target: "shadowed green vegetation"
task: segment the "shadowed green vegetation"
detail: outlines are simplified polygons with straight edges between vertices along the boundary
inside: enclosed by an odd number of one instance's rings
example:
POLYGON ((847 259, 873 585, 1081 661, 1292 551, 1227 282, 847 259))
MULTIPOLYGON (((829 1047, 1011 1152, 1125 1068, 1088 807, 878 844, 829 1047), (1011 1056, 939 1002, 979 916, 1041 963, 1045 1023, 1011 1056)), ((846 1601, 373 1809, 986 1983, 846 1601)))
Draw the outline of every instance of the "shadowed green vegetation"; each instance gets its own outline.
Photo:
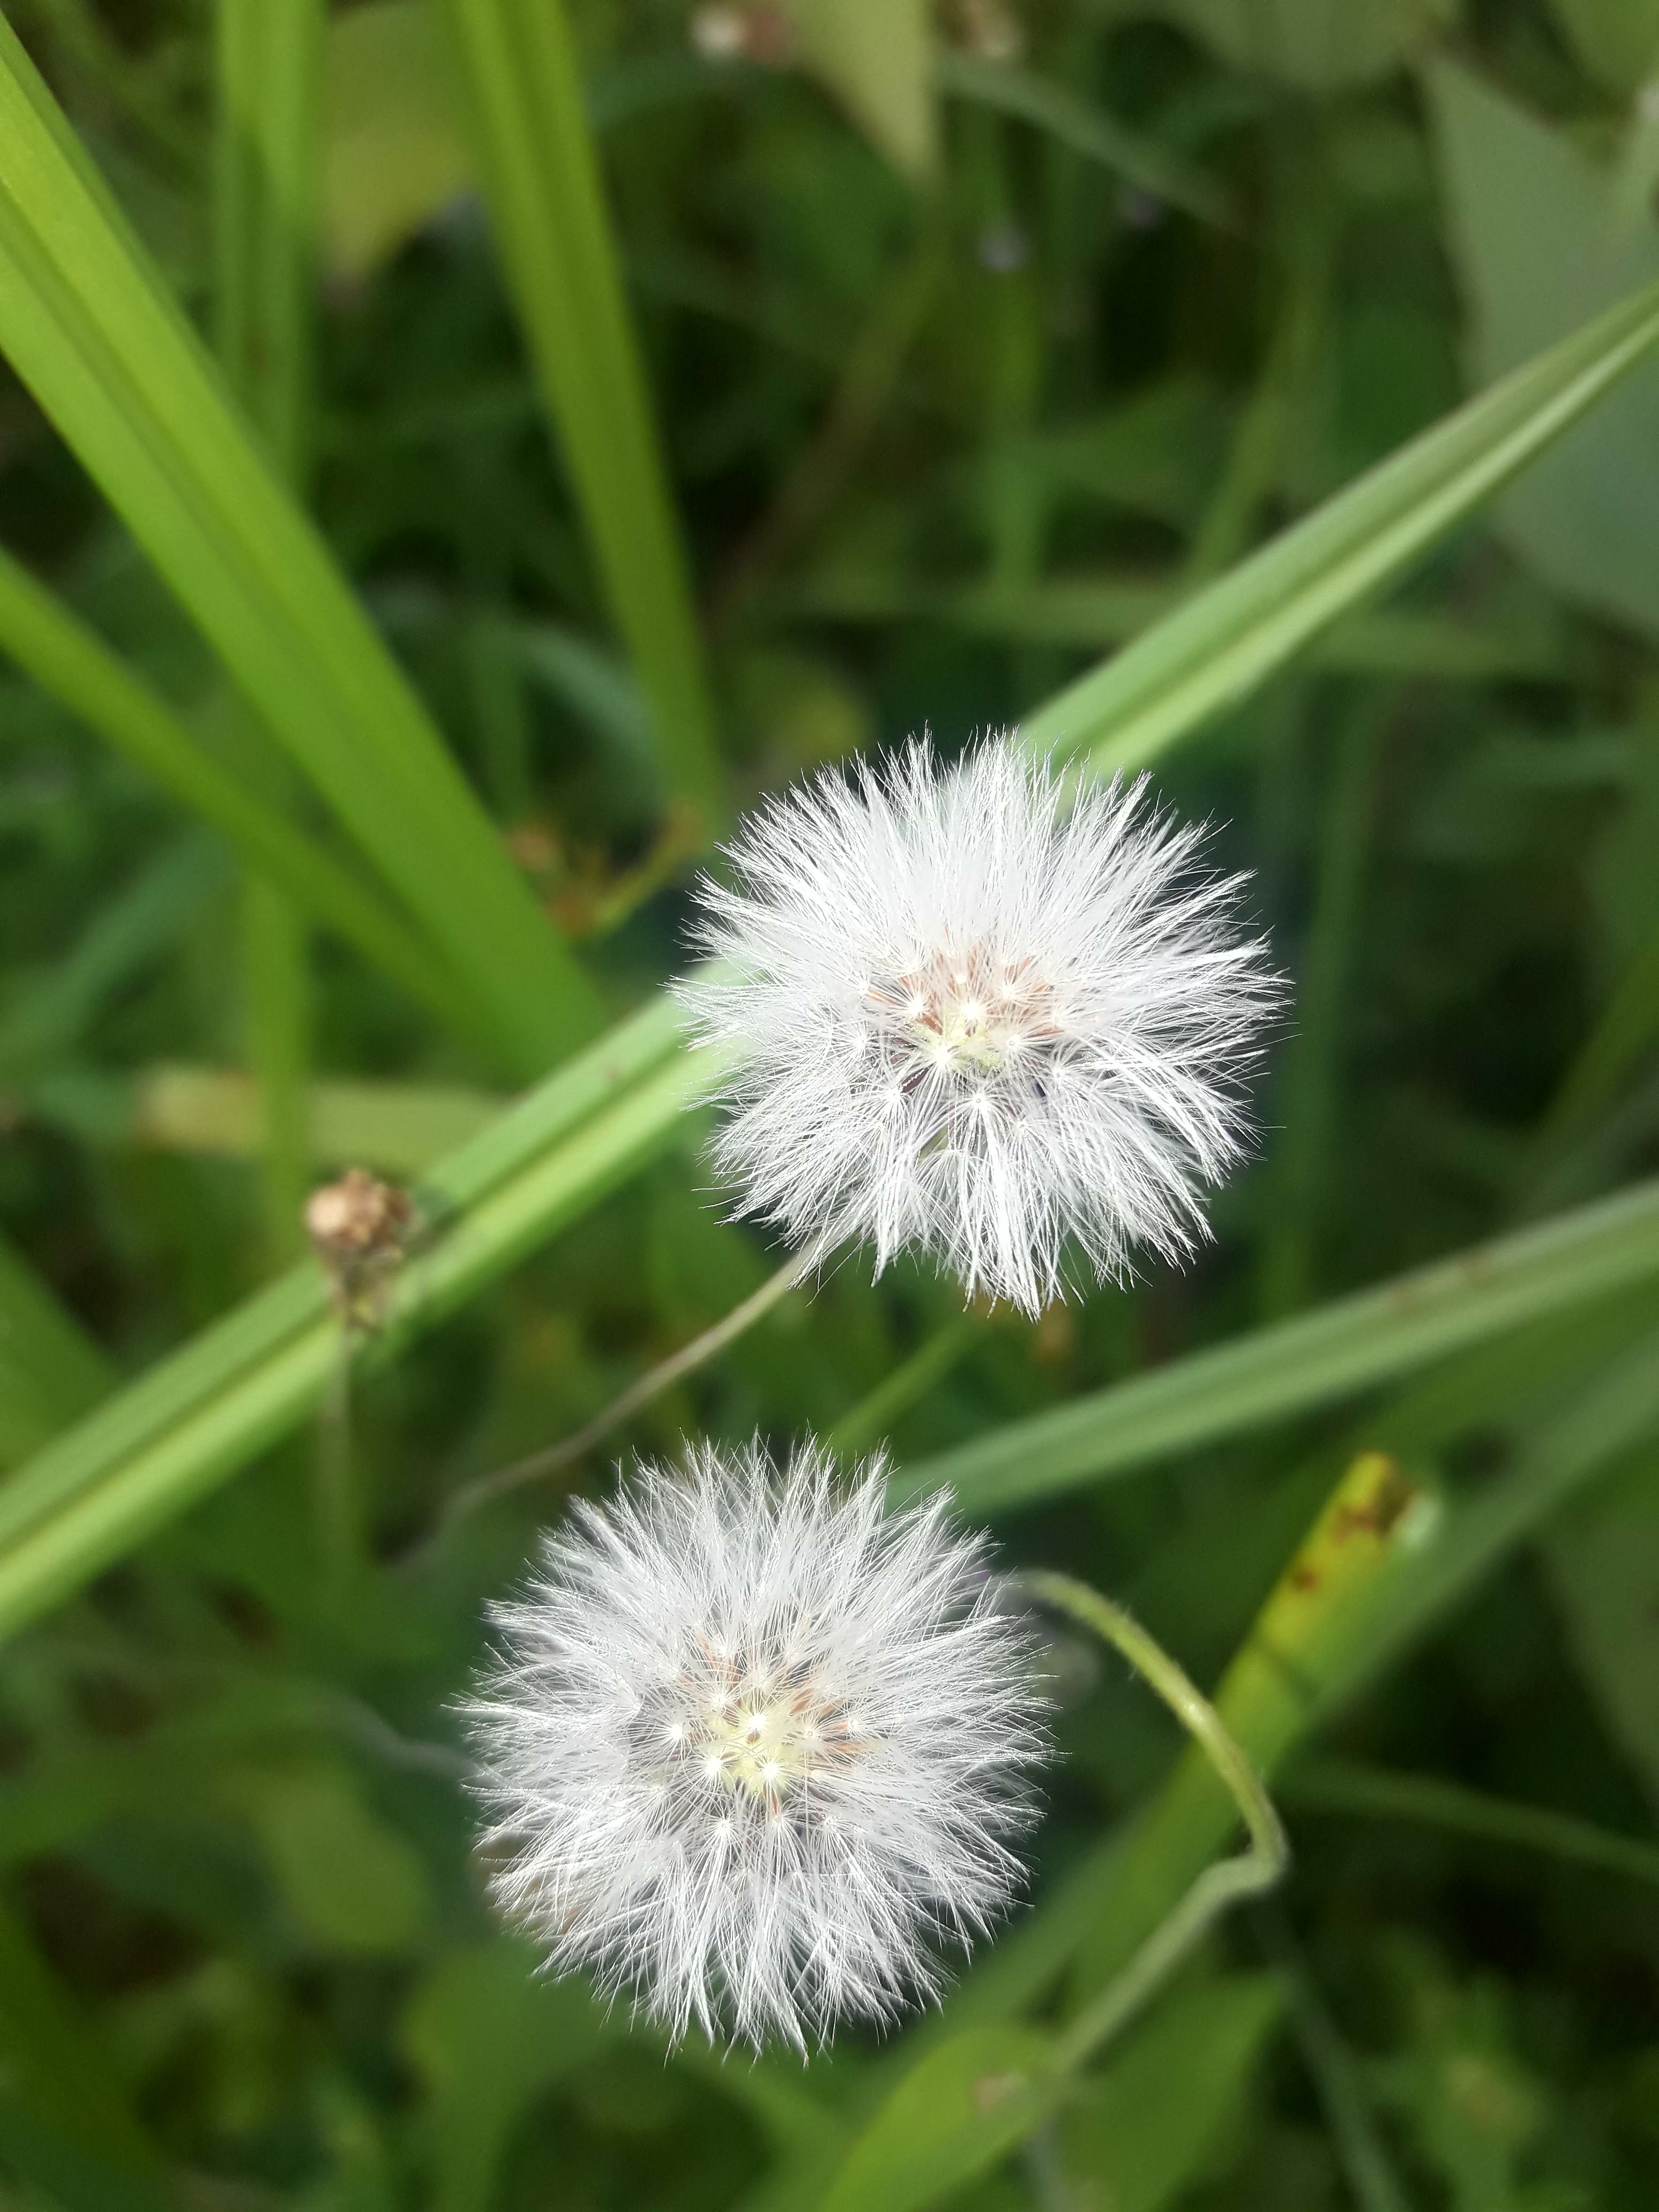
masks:
POLYGON ((1659 2155, 1659 8, 1652 0, 87 0, 0 1, 0 2205, 23 2212, 1645 2212, 1659 2155), (678 2048, 538 1963, 485 1906, 456 1714, 501 1595, 569 1495, 604 1496, 620 1455, 756 1433, 890 1449, 896 1498, 948 1483, 1017 1565, 1108 1591, 1179 1660, 1278 1796, 1293 1849, 1287 1881, 1182 1946, 1181 1912, 1242 1847, 1236 1799, 1118 1658, 1051 1625, 1058 1745, 1025 1906, 927 2015, 799 2061, 678 2048), (1092 775, 1146 768, 1233 870, 1295 991, 1255 1081, 1256 1156, 1214 1204, 1211 1247, 1023 1321, 906 1261, 872 1285, 858 1255, 794 1285, 763 1237, 723 1220, 674 1005, 694 872, 762 794, 927 728, 945 754, 1008 725, 1092 775), (343 1283, 306 1252, 305 1192, 349 1166, 399 1179, 410 1212, 382 1267, 343 1283), (1120 1976, 1164 1943, 1172 1971, 1132 2012, 1120 1976))

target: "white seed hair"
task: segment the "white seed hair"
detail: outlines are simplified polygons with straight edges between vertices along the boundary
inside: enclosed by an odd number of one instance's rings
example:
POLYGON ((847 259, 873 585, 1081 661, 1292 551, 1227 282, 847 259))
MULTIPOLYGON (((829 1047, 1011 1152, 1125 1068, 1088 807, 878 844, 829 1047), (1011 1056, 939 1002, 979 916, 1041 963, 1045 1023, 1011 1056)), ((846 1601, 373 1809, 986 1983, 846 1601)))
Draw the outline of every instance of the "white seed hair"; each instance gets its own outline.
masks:
POLYGON ((540 1570, 520 1600, 491 1608, 499 1643, 468 1712, 498 1904, 547 1947, 554 1971, 588 1970, 607 1998, 626 1991, 677 2040, 694 2024, 712 2040, 783 2041, 804 2052, 848 2016, 884 2021, 943 1987, 940 1941, 969 1943, 1006 1910, 1023 1874, 1012 1844, 1033 1818, 1029 1772, 1047 1753, 1043 1699, 1028 1630, 995 1606, 982 1538, 958 1530, 944 1493, 890 1516, 879 1456, 842 1479, 816 1444, 798 1446, 781 1471, 759 1441, 733 1452, 692 1444, 678 1468, 643 1464, 606 1505, 581 1503, 545 1542, 540 1570))
POLYGON ((763 805, 728 848, 735 880, 701 884, 698 944, 727 968, 679 987, 695 1042, 725 1048, 709 1093, 726 1109, 713 1145, 715 1171, 735 1192, 733 1211, 775 1222, 795 1243, 872 1245, 878 1273, 906 1248, 930 1252, 979 1292, 1034 1313, 1066 1290, 1062 1268, 1072 1242, 1099 1279, 1123 1279, 1136 1246, 1179 1261, 1209 1233, 1200 1196, 1237 1162, 1247 1132, 1239 1085, 1257 1057, 1253 1035, 1281 994, 1261 943, 1242 935, 1236 918, 1242 878, 1204 878, 1194 864, 1206 831, 1157 811, 1147 780, 1086 786, 1004 732, 946 768, 921 743, 882 766, 830 772, 763 805))

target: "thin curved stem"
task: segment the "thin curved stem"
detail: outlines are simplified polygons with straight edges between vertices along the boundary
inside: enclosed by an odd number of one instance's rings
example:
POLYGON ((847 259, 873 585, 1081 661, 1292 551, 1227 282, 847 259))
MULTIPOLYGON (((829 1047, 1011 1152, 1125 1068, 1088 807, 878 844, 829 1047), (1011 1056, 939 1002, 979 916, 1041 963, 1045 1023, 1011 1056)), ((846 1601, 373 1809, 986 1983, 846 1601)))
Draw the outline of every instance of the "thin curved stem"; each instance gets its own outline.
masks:
POLYGON ((1289 1866, 1289 1843, 1277 1810, 1247 1758, 1210 1704, 1180 1667, 1127 1612, 1087 1584, 1060 1573, 1035 1570, 1018 1576, 1019 1588, 1038 1602, 1082 1624, 1115 1647, 1173 1711, 1206 1754, 1238 1808, 1250 1839, 1249 1851, 1208 1867, 1121 1971, 1079 2015, 1061 2040, 1057 2056, 1062 2069, 1078 2068, 1127 2025, 1188 1954, 1218 1919, 1236 1903, 1274 1887, 1289 1866))
POLYGON ((817 1244, 793 1258, 715 1324, 642 1375, 580 1429, 553 1445, 460 1486, 447 1502, 430 1542, 440 1544, 459 1522, 498 1498, 556 1474, 580 1457, 630 1416, 682 1378, 701 1368, 761 1319, 816 1267, 821 1254, 817 1244))

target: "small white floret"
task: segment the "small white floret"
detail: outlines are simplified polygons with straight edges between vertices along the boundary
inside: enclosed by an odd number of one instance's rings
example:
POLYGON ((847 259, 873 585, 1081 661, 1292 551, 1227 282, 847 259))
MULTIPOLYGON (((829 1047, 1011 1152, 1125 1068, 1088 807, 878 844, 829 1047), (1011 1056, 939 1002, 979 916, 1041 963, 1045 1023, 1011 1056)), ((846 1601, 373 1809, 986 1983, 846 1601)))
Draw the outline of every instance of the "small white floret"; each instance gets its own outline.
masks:
POLYGON ((842 1484, 824 1453, 807 1445, 780 1471, 758 1443, 732 1455, 693 1446, 680 1469, 644 1467, 606 1507, 581 1504, 546 1543, 541 1571, 522 1599, 493 1610, 499 1649, 469 1712, 500 1903, 545 1944, 556 1970, 587 1969, 607 1996, 626 1990, 676 2039, 695 2024, 712 2039, 782 2039, 802 2050, 848 2015, 882 2021, 942 1986, 941 1940, 967 1943, 1005 1911, 1022 1876, 1012 1844, 1032 1818, 1028 1776, 1047 1747, 1029 1634, 991 1601, 983 1540, 954 1527, 944 1496, 890 1516, 879 1459, 842 1484))
POLYGON ((1083 787, 1002 736, 946 769, 916 744, 886 768, 830 773, 763 806, 731 847, 734 881, 702 884, 700 942, 726 969, 681 988, 696 1040, 727 1048, 713 1094, 726 1110, 714 1147, 716 1170, 736 1191, 736 1210, 774 1221, 800 1245, 870 1244, 878 1270, 907 1247, 929 1251, 958 1273, 966 1288, 1036 1311, 1061 1291, 1068 1243, 1100 1278, 1121 1277, 1137 1245, 1179 1259, 1207 1232, 1200 1198, 1238 1159, 1246 1132, 1241 1096, 1261 1018, 1280 995, 1261 946, 1238 930, 1238 879, 1206 878, 1194 867, 1203 832, 1157 812, 1146 782, 1083 787))

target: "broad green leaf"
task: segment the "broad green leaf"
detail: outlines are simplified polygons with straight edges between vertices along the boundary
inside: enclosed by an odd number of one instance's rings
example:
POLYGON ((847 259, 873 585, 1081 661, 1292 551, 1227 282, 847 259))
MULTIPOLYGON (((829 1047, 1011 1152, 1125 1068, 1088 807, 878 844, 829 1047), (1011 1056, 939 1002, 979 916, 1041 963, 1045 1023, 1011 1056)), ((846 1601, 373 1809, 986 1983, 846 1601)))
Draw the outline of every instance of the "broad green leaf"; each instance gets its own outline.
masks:
POLYGON ((0 2087, 0 2157, 8 2175, 30 2189, 30 2195, 21 2200, 31 2212, 42 2206, 49 2212, 177 2212, 176 2199, 159 2175, 112 2163, 85 2148, 70 2132, 45 2122, 18 2097, 0 2087))
POLYGON ((1255 689, 1318 631, 1408 563, 1529 463, 1615 383, 1659 338, 1659 285, 1650 287, 1528 362, 1417 438, 1142 635, 1114 659, 1060 693, 1022 725, 1031 746, 1085 757, 1097 774, 1133 769, 1158 756, 1202 722, 1255 689))
POLYGON ((474 182, 473 161, 447 74, 443 28, 432 0, 367 0, 367 3, 331 17, 327 30, 325 100, 324 219, 329 258, 338 275, 360 279, 474 182))
POLYGON ((14 1911, 0 1904, 0 2080, 5 2094, 94 2160, 138 2175, 159 2174, 158 2155, 131 2107, 111 2058, 14 1911))
POLYGON ((669 782, 718 822, 724 807, 713 711, 686 567, 641 361, 623 286, 563 0, 444 0, 474 119, 473 137, 502 263, 611 606, 651 713, 657 753, 669 782))
MULTIPOLYGON (((312 1413, 337 1370, 341 1336, 320 1273, 309 1261, 283 1276, 55 1442, 0 1488, 0 1634, 83 1582, 312 1413)), ((573 1063, 433 1170, 421 1193, 433 1219, 428 1244, 404 1269, 389 1304, 386 1327, 359 1346, 358 1355, 378 1360, 449 1312, 674 1139, 702 1073, 680 1049, 677 1010, 659 1002, 573 1063)))
POLYGON ((372 1811, 347 1767, 314 1763, 305 1766, 274 1766, 247 1778, 238 1794, 266 1850, 280 1894, 306 1942, 327 1952, 369 1956, 406 1953, 418 1945, 431 1909, 423 1868, 410 1843, 372 1811))
POLYGON ((939 2044, 906 2075, 850 2149, 822 2199, 822 2212, 920 2212, 994 2165, 1053 2111, 1071 2086, 1055 2067, 1053 2039, 1029 2028, 994 2027, 971 2028, 939 2044))
MULTIPOLYGON (((331 270, 347 280, 360 280, 477 184, 477 169, 465 122, 465 106, 441 15, 443 0, 363 0, 329 18, 325 53, 323 224, 325 255, 331 270)), ((623 122, 654 106, 710 92, 726 82, 723 73, 690 55, 671 51, 598 69, 585 86, 588 118, 596 130, 623 122)))
POLYGON ((1109 2060, 1064 2116, 1061 2156, 1069 2184, 1119 2212, 1160 2212, 1200 2174, 1219 2136, 1243 2100, 1249 2075, 1282 2009, 1283 1992, 1273 1976, 1256 1974, 1225 1977, 1174 1994, 1109 2060))
POLYGON ((10 1245, 0 1239, 0 1467, 15 1464, 108 1394, 116 1378, 100 1351, 10 1245))
POLYGON ((477 1031, 478 1011, 397 912, 263 796, 254 794, 201 744, 167 703, 82 620, 0 549, 0 647, 64 706, 132 759, 184 805, 228 838, 245 861, 279 887, 319 924, 343 939, 464 1035, 477 1031))
POLYGON ((1595 1476, 1610 1470, 1659 1428, 1659 1341, 1650 1331, 1607 1361, 1562 1406, 1533 1428, 1513 1469, 1503 1480, 1477 1489, 1449 1515, 1437 1539, 1401 1584, 1377 1631, 1352 1658, 1335 1696, 1350 1697, 1391 1665, 1396 1656, 1438 1623, 1493 1564, 1542 1528, 1595 1476))
POLYGON ((1620 1747, 1656 1804, 1659 1806, 1659 1463, 1647 1457, 1575 1505, 1552 1530, 1544 1555, 1572 1649, 1613 1741, 1620 1747))
POLYGON ((1552 10, 1583 67, 1610 90, 1618 94, 1631 94, 1659 69, 1659 0, 1551 0, 1552 10))
POLYGON ((424 2118, 435 2212, 488 2212, 499 2165, 512 2130, 532 2101, 560 2079, 580 2069, 611 2036, 624 2032, 625 2021, 605 2012, 580 1982, 541 1978, 531 1948, 504 1940, 448 1954, 418 1986, 404 2016, 402 2044, 428 2087, 432 2102, 424 2118))
POLYGON ((895 1473, 895 1492, 904 1497, 949 1486, 971 1518, 1053 1494, 1264 1423, 1316 1407, 1479 1340, 1651 1277, 1659 1270, 1659 1183, 1650 1183, 1510 1237, 1130 1378, 895 1473))
POLYGON ((0 347, 223 659, 247 699, 432 937, 521 1071, 536 1071, 594 1019, 592 994, 514 870, 475 798, 313 531, 255 450, 196 337, 164 291, 12 31, 0 21, 0 347))
POLYGON ((1158 11, 1182 24, 1237 66, 1267 73, 1308 90, 1328 92, 1375 79, 1398 67, 1413 49, 1450 20, 1456 0, 1158 0, 1158 11))
POLYGON ((1083 2191, 1126 2212, 1156 2212, 1198 2171, 1244 2086, 1244 2078, 1280 2008, 1280 1992, 1272 1977, 1257 1975, 1212 1984, 1170 1999, 1094 2075, 1071 2076, 1057 2064, 1054 2039, 1033 2029, 1009 2025, 968 2027, 937 2042, 906 2071, 848 2151, 822 2201, 822 2212, 915 2212, 944 2201, 995 2166, 1039 2126, 1060 2113, 1065 2169, 1083 2191))
MULTIPOLYGON (((1647 207, 1622 208, 1616 178, 1566 137, 1454 64, 1439 63, 1428 76, 1446 185, 1450 237, 1470 313, 1470 360, 1480 380, 1500 376, 1659 273, 1659 223, 1647 207)), ((1659 465, 1659 367, 1647 362, 1502 498, 1494 517, 1504 538, 1568 599, 1620 616, 1659 635, 1659 520, 1646 489, 1659 465)))
POLYGON ((781 0, 803 63, 834 94, 874 144, 905 174, 920 180, 931 176, 938 161, 938 131, 933 84, 932 9, 927 0, 781 0))

